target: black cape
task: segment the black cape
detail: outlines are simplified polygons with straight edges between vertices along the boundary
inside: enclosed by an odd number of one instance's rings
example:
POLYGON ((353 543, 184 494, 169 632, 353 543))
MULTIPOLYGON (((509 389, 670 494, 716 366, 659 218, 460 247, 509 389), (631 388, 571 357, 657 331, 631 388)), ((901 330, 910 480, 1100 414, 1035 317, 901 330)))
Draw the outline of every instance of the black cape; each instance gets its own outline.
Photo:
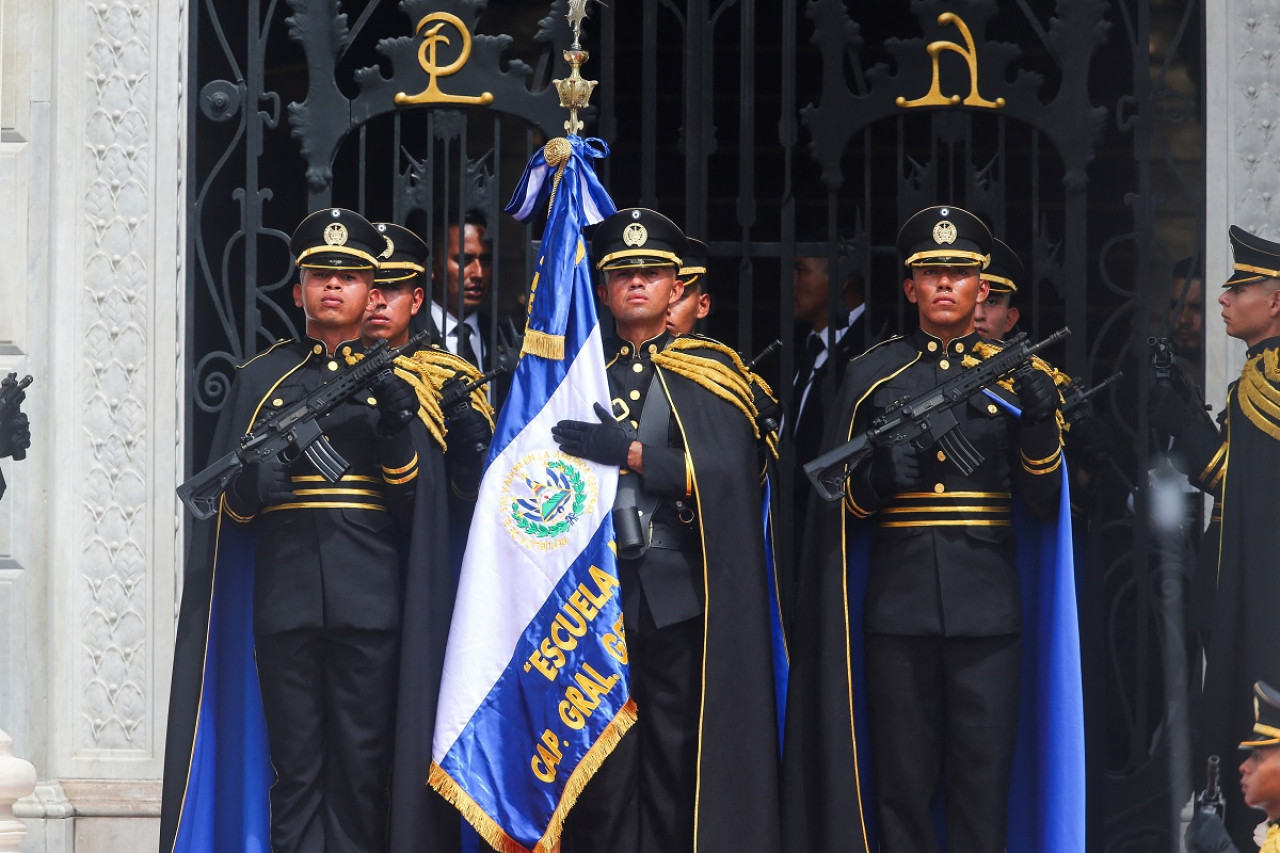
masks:
POLYGON ((737 355, 727 348, 704 339, 681 338, 652 359, 683 437, 691 467, 705 558, 705 591, 704 687, 699 739, 695 848, 703 853, 780 849, 778 738, 771 646, 769 589, 766 576, 761 483, 756 467, 758 434, 750 382, 737 355))
MULTIPOLYGON (((1280 571, 1275 570, 1280 549, 1280 528, 1276 524, 1276 475, 1280 470, 1280 380, 1276 380, 1280 357, 1280 338, 1271 338, 1250 348, 1240 379, 1228 396, 1225 427, 1226 449, 1221 496, 1221 539, 1206 537, 1204 547, 1219 546, 1216 589, 1201 708, 1201 760, 1213 753, 1222 757, 1225 766, 1236 766, 1238 744, 1253 726, 1252 684, 1259 680, 1280 685, 1280 659, 1275 604, 1280 598, 1280 571)), ((1237 845, 1244 849, 1252 843, 1253 829, 1264 815, 1244 805, 1239 786, 1225 777, 1222 789, 1227 798, 1226 823, 1237 845)))

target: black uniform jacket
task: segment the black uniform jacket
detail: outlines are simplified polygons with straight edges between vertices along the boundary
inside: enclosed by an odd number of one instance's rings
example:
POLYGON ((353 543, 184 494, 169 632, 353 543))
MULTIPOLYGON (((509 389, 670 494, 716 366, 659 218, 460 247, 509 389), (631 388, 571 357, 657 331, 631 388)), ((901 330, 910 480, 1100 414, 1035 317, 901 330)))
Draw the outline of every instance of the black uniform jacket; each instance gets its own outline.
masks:
MULTIPOLYGON (((645 345, 648 366, 626 368, 637 380, 652 369, 669 402, 677 435, 665 454, 645 450, 644 488, 663 494, 679 492, 694 503, 704 559, 698 578, 655 580, 644 588, 670 589, 681 610, 692 604, 677 588, 692 585, 705 601, 704 684, 699 729, 696 849, 707 851, 780 848, 777 729, 771 661, 769 594, 764 567, 764 543, 755 415, 751 382, 738 356, 729 348, 701 338, 662 336, 645 345)), ((606 358, 633 358, 629 344, 606 344, 606 358)))
MULTIPOLYGON (((1269 338, 1249 348, 1241 377, 1228 394, 1223 443, 1201 472, 1192 471, 1193 479, 1210 488, 1217 481, 1221 496, 1221 535, 1217 563, 1216 594, 1207 654, 1201 728, 1201 755, 1233 755, 1242 735, 1253 726, 1252 684, 1259 680, 1280 684, 1280 660, 1275 602, 1280 599, 1280 572, 1277 568, 1277 555, 1280 551, 1280 529, 1277 525, 1277 476, 1280 471, 1280 338, 1269 338)), ((1244 805, 1239 786, 1225 785, 1227 826, 1240 849, 1250 842, 1257 815, 1244 805)), ((1202 548, 1219 544, 1214 538, 1206 538, 1202 548)))

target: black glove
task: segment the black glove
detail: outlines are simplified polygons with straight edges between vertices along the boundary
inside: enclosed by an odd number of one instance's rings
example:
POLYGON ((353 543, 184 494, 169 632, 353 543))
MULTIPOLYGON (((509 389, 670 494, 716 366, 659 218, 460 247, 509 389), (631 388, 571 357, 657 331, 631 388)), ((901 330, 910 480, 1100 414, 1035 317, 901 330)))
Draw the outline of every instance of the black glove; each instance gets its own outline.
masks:
POLYGON ((484 415, 469 405, 465 405, 447 417, 447 439, 450 450, 459 449, 465 450, 478 454, 484 453, 492 437, 492 432, 488 422, 484 415))
POLYGON ((466 375, 459 372, 444 382, 441 388, 440 399, 444 416, 448 419, 462 416, 465 410, 470 409, 470 394, 463 393, 463 389, 468 382, 466 375))
POLYGON ((1026 423, 1041 423, 1052 419, 1060 407, 1061 399, 1052 377, 1044 371, 1034 368, 1016 373, 1013 382, 1013 388, 1021 407, 1021 420, 1026 423))
POLYGON ((779 404, 763 393, 759 393, 755 402, 757 409, 756 423, 763 436, 778 429, 782 413, 779 404))
POLYGON ((235 481, 233 489, 240 506, 251 514, 264 506, 291 501, 295 496, 289 471, 289 464, 277 457, 273 456, 266 459, 251 463, 242 470, 235 481))
POLYGON ((0 428, 0 458, 11 456, 18 461, 26 457, 25 450, 30 447, 31 437, 28 417, 25 413, 19 412, 0 428))
POLYGON ((597 403, 594 408, 602 423, 594 423, 572 420, 562 420, 551 429, 552 435, 562 451, 570 455, 608 465, 626 467, 631 443, 636 440, 636 431, 628 425, 615 420, 605 408, 597 403))
POLYGON ((876 494, 886 499, 900 492, 912 491, 921 483, 921 465, 916 451, 907 441, 877 451, 872 460, 869 476, 871 485, 876 494))
POLYGON ((1199 810, 1190 822, 1184 835, 1184 839, 1187 853, 1239 853, 1232 842, 1220 818, 1215 814, 1199 810))
POLYGON ((378 402, 379 413, 378 434, 383 437, 393 435, 403 430, 417 415, 419 403, 416 393, 411 385, 392 371, 388 370, 383 372, 370 387, 378 402))

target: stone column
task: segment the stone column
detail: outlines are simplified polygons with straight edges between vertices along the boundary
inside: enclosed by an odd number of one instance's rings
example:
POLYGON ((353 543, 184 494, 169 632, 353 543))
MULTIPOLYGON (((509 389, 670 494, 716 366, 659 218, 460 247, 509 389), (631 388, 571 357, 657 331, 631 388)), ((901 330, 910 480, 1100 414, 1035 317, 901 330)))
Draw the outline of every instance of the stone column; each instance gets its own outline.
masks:
POLYGON ((0 729, 0 853, 16 852, 26 833, 25 825, 14 817, 12 806, 18 798, 28 795, 34 790, 37 778, 34 766, 26 761, 12 756, 12 741, 4 731, 0 729))
POLYGON ((1245 348, 1240 341, 1228 338, 1213 301, 1219 292, 1218 286, 1230 276, 1231 258, 1227 230, 1232 223, 1270 240, 1280 240, 1280 85, 1280 10, 1270 0, 1222 0, 1220 5, 1206 11, 1206 236, 1206 395, 1216 409, 1224 405, 1226 385, 1240 376, 1245 348))

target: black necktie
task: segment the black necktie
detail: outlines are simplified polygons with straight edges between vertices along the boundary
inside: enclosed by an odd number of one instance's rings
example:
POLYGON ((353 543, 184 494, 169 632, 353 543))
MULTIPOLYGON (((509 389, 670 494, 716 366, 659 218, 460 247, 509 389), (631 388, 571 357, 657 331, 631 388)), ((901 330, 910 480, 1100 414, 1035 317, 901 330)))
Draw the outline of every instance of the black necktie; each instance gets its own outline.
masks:
POLYGON ((818 356, 825 350, 825 342, 822 336, 811 334, 807 338, 805 347, 798 360, 792 398, 794 406, 799 407, 804 391, 812 380, 818 356))
POLYGON ((475 366, 480 367, 480 361, 479 356, 471 342, 471 336, 472 330, 470 326, 464 323, 458 323, 454 328, 451 333, 457 336, 457 354, 475 366))
POLYGON ((826 348, 825 340, 819 335, 810 334, 806 341, 805 347, 798 358, 792 396, 792 417, 788 418, 790 425, 790 431, 793 435, 803 414, 802 403, 805 391, 809 386, 814 377, 816 359, 826 348))

